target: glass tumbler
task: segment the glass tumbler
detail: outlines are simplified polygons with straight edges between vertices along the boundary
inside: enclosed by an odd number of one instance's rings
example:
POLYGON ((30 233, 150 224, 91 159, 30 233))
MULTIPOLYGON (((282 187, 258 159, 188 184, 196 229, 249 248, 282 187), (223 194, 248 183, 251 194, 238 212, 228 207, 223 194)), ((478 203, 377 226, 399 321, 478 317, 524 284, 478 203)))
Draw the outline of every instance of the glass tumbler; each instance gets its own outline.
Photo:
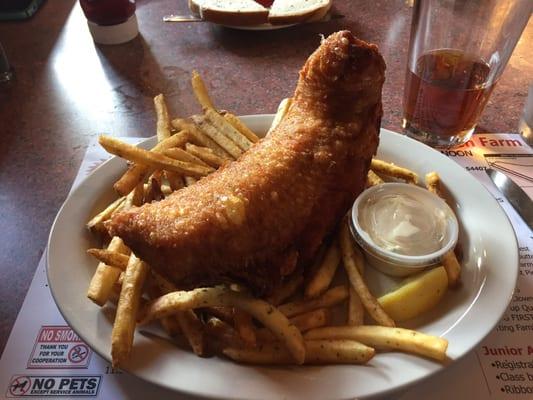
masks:
POLYGON ((402 124, 407 135, 433 147, 448 148, 463 144, 471 137, 480 115, 505 67, 518 40, 527 23, 533 9, 533 0, 415 0, 413 12, 403 105, 404 113, 402 124))

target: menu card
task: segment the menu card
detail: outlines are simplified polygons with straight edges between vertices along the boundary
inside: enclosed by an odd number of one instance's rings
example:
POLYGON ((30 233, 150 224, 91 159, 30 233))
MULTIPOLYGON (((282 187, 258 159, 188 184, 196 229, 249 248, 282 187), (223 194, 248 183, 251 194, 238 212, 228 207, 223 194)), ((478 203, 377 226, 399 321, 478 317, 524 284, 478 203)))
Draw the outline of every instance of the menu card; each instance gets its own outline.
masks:
MULTIPOLYGON (((479 134, 461 148, 442 152, 470 171, 497 198, 513 224, 520 245, 520 273, 517 287, 508 310, 490 335, 473 351, 435 376, 415 385, 403 392, 385 397, 404 400, 427 399, 525 399, 533 398, 533 274, 533 234, 484 173, 486 166, 503 170, 533 198, 533 151, 517 134, 479 134)), ((132 376, 113 369, 110 364, 91 350, 65 322, 54 303, 47 283, 44 256, 43 255, 0 361, 0 396, 7 398, 29 397, 33 398, 64 399, 86 397, 101 399, 138 399, 155 398, 159 400, 172 399, 189 399, 190 397, 163 389, 132 376)), ((76 187, 89 172, 109 157, 94 140, 89 147, 73 186, 76 187)), ((124 139, 134 143, 141 139, 124 139)))

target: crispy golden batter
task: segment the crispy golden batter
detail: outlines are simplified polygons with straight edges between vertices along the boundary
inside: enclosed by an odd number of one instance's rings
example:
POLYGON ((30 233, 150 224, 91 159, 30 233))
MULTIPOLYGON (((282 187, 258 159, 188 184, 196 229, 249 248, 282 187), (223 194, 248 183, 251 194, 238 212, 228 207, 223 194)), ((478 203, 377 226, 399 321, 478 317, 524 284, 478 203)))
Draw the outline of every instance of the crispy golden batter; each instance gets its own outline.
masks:
POLYGON ((364 187, 371 158, 376 152, 381 115, 381 90, 384 79, 385 64, 376 47, 357 39, 347 30, 330 35, 310 57, 301 71, 292 106, 287 115, 270 136, 256 143, 236 161, 228 164, 191 186, 176 192, 164 200, 120 213, 108 224, 109 233, 120 237, 140 257, 175 283, 183 287, 229 281, 244 282, 258 292, 267 293, 298 264, 305 265, 313 256, 324 238, 335 226, 364 187))

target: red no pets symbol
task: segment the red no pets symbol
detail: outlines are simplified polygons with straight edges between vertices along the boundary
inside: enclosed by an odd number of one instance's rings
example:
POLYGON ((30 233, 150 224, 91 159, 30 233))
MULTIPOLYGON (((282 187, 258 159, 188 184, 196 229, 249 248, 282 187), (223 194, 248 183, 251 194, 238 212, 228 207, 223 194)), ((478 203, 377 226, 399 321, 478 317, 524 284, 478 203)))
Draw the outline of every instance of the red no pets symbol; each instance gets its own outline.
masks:
POLYGON ((84 344, 78 344, 70 349, 68 356, 69 361, 76 364, 82 363, 87 357, 89 355, 89 351, 88 347, 84 344))
POLYGON ((12 379, 10 383, 9 391, 11 395, 16 396, 22 396, 30 389, 31 385, 31 380, 29 377, 25 376, 17 376, 12 379))

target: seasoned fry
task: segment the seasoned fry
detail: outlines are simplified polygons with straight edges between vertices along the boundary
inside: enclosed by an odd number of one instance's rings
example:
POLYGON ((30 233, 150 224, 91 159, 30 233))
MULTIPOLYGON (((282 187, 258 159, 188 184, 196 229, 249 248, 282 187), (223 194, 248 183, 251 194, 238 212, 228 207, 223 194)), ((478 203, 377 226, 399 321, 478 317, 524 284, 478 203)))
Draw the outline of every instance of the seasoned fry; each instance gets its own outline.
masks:
POLYGON ((444 198, 443 197, 440 185, 440 178, 436 171, 435 173, 434 171, 430 172, 425 175, 425 181, 427 189, 431 192, 442 198, 444 198))
POLYGON ((138 184, 143 182, 148 174, 150 173, 150 169, 144 165, 136 164, 130 164, 126 172, 117 180, 113 186, 114 190, 120 195, 125 196, 133 190, 138 184))
POLYGON ((106 232, 105 228, 102 223, 109 219, 115 210, 125 201, 125 197, 120 197, 114 201, 109 205, 102 211, 92 218, 86 225, 89 230, 93 232, 106 232))
POLYGON ((366 186, 369 187, 375 186, 384 183, 384 180, 379 177, 374 171, 370 170, 369 169, 367 176, 367 181, 366 186))
POLYGON ((178 190, 184 187, 184 184, 183 179, 181 175, 177 173, 169 171, 165 171, 165 175, 169 183, 171 189, 174 191, 178 190))
POLYGON ((98 259, 101 262, 110 266, 116 267, 122 269, 120 270, 125 270, 127 266, 130 257, 117 251, 114 251, 107 249, 92 248, 87 250, 87 253, 98 259))
POLYGON ((174 315, 173 317, 161 318, 160 322, 163 328, 168 335, 172 337, 179 335, 183 333, 181 327, 181 326, 178 320, 174 315))
POLYGON ((177 129, 183 129, 187 131, 191 137, 191 141, 198 145, 210 148, 218 156, 229 160, 234 158, 228 153, 208 136, 195 125, 189 122, 184 119, 179 118, 171 121, 171 124, 177 129))
POLYGON ((144 185, 141 181, 133 190, 131 194, 131 205, 134 206, 139 206, 143 204, 144 194, 144 185))
POLYGON ((286 98, 282 100, 278 106, 278 108, 271 125, 267 134, 269 134, 281 121, 284 118, 292 104, 292 98, 286 98))
POLYGON ((325 327, 312 330, 308 332, 304 336, 306 340, 317 339, 344 339, 355 340, 380 350, 397 350, 415 354, 435 359, 441 361, 445 359, 448 342, 446 339, 403 328, 386 327, 374 325, 366 326, 347 326, 325 327))
POLYGON ((203 356, 206 355, 206 349, 205 336, 202 322, 199 319, 193 310, 186 310, 176 313, 176 315, 181 330, 186 338, 194 353, 199 356, 203 356))
POLYGON ((233 323, 234 314, 233 309, 234 308, 223 306, 210 306, 212 307, 208 307, 204 308, 205 311, 210 314, 228 323, 233 323))
MULTIPOLYGON (((300 314, 288 320, 294 325, 302 332, 308 331, 308 330, 324 326, 328 324, 330 317, 330 313, 328 309, 324 308, 322 308, 302 314, 300 314)), ((256 331, 256 336, 259 341, 263 343, 268 343, 276 341, 276 339, 272 333, 272 332, 265 328, 261 328, 256 331)))
POLYGON ((350 288, 349 293, 348 306, 347 325, 351 326, 355 326, 362 325, 364 321, 364 307, 359 296, 352 286, 350 288))
POLYGON ((128 360, 132 347, 137 313, 141 299, 143 286, 149 271, 148 265, 132 254, 126 270, 123 283, 112 332, 111 343, 111 347, 112 363, 114 367, 120 367, 128 360))
MULTIPOLYGON (((100 262, 97 267, 88 288, 87 297, 99 306, 103 306, 110 298, 113 291, 113 287, 122 271, 120 268, 113 267, 100 262)), ((113 237, 107 247, 109 251, 119 252, 127 254, 130 251, 119 237, 113 237)))
POLYGON ((163 93, 158 95, 153 98, 157 118, 156 123, 156 127, 158 143, 167 138, 171 137, 171 129, 168 111, 163 93))
POLYGON ((281 285, 276 288, 267 299, 268 302, 276 306, 277 306, 289 298, 300 288, 304 281, 303 275, 300 273, 298 273, 293 275, 286 281, 281 285))
POLYGON ((190 186, 197 182, 197 179, 196 179, 192 177, 187 176, 183 179, 185 179, 185 184, 186 186, 190 186))
POLYGON ((202 132, 215 142, 235 159, 241 155, 243 151, 230 139, 224 135, 216 128, 208 122, 204 116, 196 115, 191 117, 194 122, 202 132))
POLYGON ((212 109, 205 109, 205 117, 210 124, 221 133, 235 143, 238 147, 244 151, 248 150, 252 144, 252 143, 246 136, 242 135, 240 131, 235 128, 222 116, 212 109))
POLYGON ((188 152, 183 149, 179 148, 171 148, 163 151, 163 154, 174 159, 208 167, 209 165, 203 161, 203 160, 188 152))
POLYGON ((149 203, 153 201, 158 201, 163 200, 164 196, 161 190, 160 175, 154 173, 149 179, 144 191, 144 195, 143 202, 145 203, 149 203))
POLYGON ((461 266, 457 259, 457 258, 453 250, 451 250, 442 257, 441 263, 445 269, 448 277, 448 287, 453 288, 457 286, 460 280, 461 270, 461 266))
POLYGON ((410 183, 417 184, 418 182, 418 175, 414 172, 405 168, 397 166, 397 165, 373 158, 371 162, 371 168, 374 172, 388 176, 404 180, 410 183))
POLYGON ((239 309, 234 309, 234 317, 235 329, 239 334, 245 344, 254 348, 256 344, 256 334, 251 315, 239 309))
POLYGON ((202 147, 189 143, 187 143, 185 147, 186 151, 192 155, 202 160, 209 165, 215 168, 222 166, 229 161, 228 160, 218 156, 213 150, 207 147, 202 147))
POLYGON ((196 177, 201 177, 207 175, 214 170, 209 167, 201 166, 172 159, 156 152, 152 152, 133 146, 111 137, 103 135, 99 137, 99 143, 109 152, 133 162, 146 165, 155 169, 161 169, 168 170, 196 177))
POLYGON ((395 325, 394 321, 388 316, 379 304, 374 296, 371 294, 363 280, 357 264, 354 248, 346 219, 341 225, 340 236, 340 244, 342 252, 343 262, 346 271, 351 284, 356 292, 359 296, 365 308, 372 318, 382 325, 391 327, 395 325))
MULTIPOLYGON (((308 340, 304 342, 305 346, 305 364, 362 364, 367 362, 373 357, 375 353, 374 349, 353 340, 308 340)), ((294 362, 289 352, 277 343, 262 345, 256 349, 233 347, 228 347, 223 350, 223 354, 235 361, 248 364, 271 365, 278 365, 293 364, 294 362)))
POLYGON ((316 269, 305 289, 305 297, 309 298, 313 298, 318 296, 328 289, 331 283, 341 259, 340 249, 336 240, 334 240, 329 246, 322 261, 316 269))
POLYGON ((224 113, 224 118, 236 129, 250 141, 250 142, 255 143, 259 141, 259 137, 249 128, 235 115, 228 112, 224 113))
POLYGON ((213 306, 232 306, 244 310, 272 331, 280 341, 286 345, 296 362, 300 364, 304 361, 305 351, 300 331, 290 323, 286 317, 278 310, 264 301, 256 299, 242 293, 232 291, 222 286, 210 288, 201 288, 189 291, 172 292, 153 301, 146 307, 140 321, 144 323, 170 315, 183 310, 213 306))
POLYGON ((213 340, 208 344, 214 347, 217 351, 222 352, 222 349, 226 347, 242 347, 243 345, 242 340, 233 327, 226 322, 216 317, 209 317, 205 325, 206 334, 213 340))
POLYGON ((325 308, 321 308, 302 314, 300 314, 290 319, 290 322, 298 328, 302 332, 322 326, 326 325, 329 321, 330 315, 329 310, 325 308))
MULTIPOLYGON (((448 277, 448 286, 452 288, 457 286, 459 282, 461 273, 461 266, 453 250, 451 250, 443 256, 441 262, 445 269, 448 277)), ((435 194, 444 199, 442 191, 440 177, 436 172, 431 172, 425 175, 425 180, 426 186, 429 191, 435 194)))
POLYGON ((191 80, 192 87, 195 95, 200 105, 204 108, 211 109, 215 109, 212 101, 209 96, 204 82, 201 77, 197 71, 193 70, 191 80))
MULTIPOLYGON (((114 190, 121 195, 124 196, 131 192, 137 184, 144 181, 148 174, 152 172, 151 169, 144 165, 136 164, 131 164, 125 174, 114 184, 114 190)), ((160 152, 167 148, 183 146, 190 138, 189 132, 182 130, 159 143, 150 151, 156 152, 160 152)))
POLYGON ((308 299, 297 300, 293 302, 282 304, 284 305, 279 306, 279 310, 288 317, 292 317, 296 315, 301 314, 321 308, 333 306, 347 299, 349 294, 347 286, 341 285, 330 289, 320 296, 316 298, 307 300, 308 299))

